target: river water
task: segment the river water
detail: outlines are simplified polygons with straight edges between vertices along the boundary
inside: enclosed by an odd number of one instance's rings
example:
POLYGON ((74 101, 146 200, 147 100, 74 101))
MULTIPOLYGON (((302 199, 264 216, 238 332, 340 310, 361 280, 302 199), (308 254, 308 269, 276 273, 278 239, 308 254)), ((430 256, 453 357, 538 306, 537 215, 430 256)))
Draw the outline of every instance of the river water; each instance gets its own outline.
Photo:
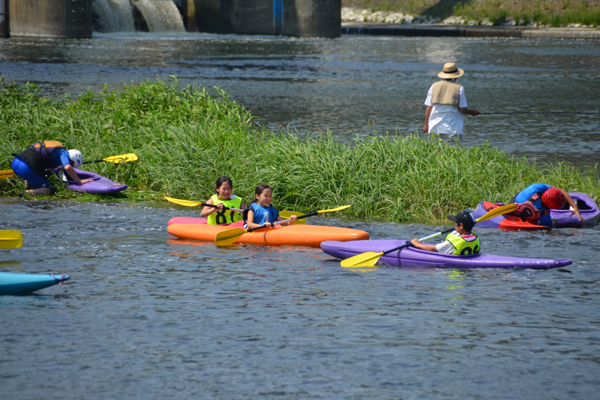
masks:
MULTIPOLYGON (((88 203, 2 199, 0 203, 0 229, 18 229, 24 233, 23 248, 0 251, 0 271, 70 274, 72 280, 27 296, 0 297, 0 382, 3 398, 18 399, 293 399, 591 399, 600 391, 600 264, 597 257, 600 228, 562 229, 549 232, 507 232, 483 228, 479 231, 484 252, 525 257, 571 258, 574 264, 554 271, 413 269, 384 266, 371 270, 347 270, 316 248, 235 246, 225 248, 171 238, 165 228, 170 217, 197 215, 197 210, 166 204, 88 203)), ((267 127, 289 126, 300 131, 330 128, 338 135, 406 134, 422 127, 425 93, 444 61, 456 59, 467 74, 462 78, 470 107, 489 112, 558 111, 562 113, 475 117, 466 119, 466 144, 489 142, 516 155, 532 154, 542 161, 558 157, 585 166, 598 162, 598 117, 561 111, 594 111, 600 103, 600 44, 588 40, 549 40, 343 37, 339 40, 274 38, 183 34, 164 37, 139 34, 116 34, 75 41, 18 39, 0 40, 0 71, 6 80, 35 81, 47 94, 78 93, 84 89, 177 75, 182 82, 222 87, 259 116, 267 127)), ((308 222, 367 230, 373 239, 422 237, 443 227, 315 217, 308 222)))
POLYGON ((163 34, 123 33, 119 34, 97 34, 91 40, 59 40, 12 38, 0 41, 0 72, 8 81, 35 82, 48 92, 57 95, 67 92, 77 94, 89 87, 98 92, 105 83, 112 88, 120 84, 178 76, 182 83, 195 83, 211 88, 218 85, 247 107, 270 129, 287 128, 301 132, 332 130, 336 135, 347 137, 378 134, 405 135, 422 130, 425 110, 423 103, 428 89, 446 61, 456 61, 466 74, 458 81, 464 85, 469 106, 485 113, 508 113, 465 117, 466 145, 477 145, 485 142, 519 156, 526 154, 541 161, 566 160, 582 166, 592 166, 600 161, 600 113, 600 42, 592 40, 487 38, 422 38, 345 36, 337 40, 197 34, 163 34))

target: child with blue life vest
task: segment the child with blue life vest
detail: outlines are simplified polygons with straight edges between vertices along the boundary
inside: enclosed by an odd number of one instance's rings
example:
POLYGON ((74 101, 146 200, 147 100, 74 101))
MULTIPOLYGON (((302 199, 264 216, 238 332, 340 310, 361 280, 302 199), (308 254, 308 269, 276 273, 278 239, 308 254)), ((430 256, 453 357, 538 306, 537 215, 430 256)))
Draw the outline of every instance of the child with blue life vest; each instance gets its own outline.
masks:
POLYGON ((410 242, 415 247, 424 250, 437 252, 443 254, 453 254, 458 255, 475 254, 480 252, 480 244, 476 233, 472 231, 475 222, 469 212, 465 211, 461 211, 455 216, 448 216, 447 218, 455 222, 455 230, 448 234, 445 241, 436 245, 431 245, 422 243, 416 238, 410 242))
MULTIPOLYGON (((277 210, 271 205, 273 193, 271 187, 266 184, 260 184, 255 189, 255 199, 244 212, 245 229, 249 229, 258 228, 263 226, 270 227, 274 227, 274 222, 281 221, 282 219, 277 210)), ((291 215, 291 221, 280 224, 285 225, 293 224, 297 219, 297 215, 291 215)))
POLYGON ((231 223, 242 220, 242 214, 237 211, 229 210, 229 208, 245 209, 246 207, 240 198, 233 194, 232 195, 233 187, 232 180, 226 176, 222 176, 217 179, 216 184, 215 193, 205 204, 211 204, 218 207, 214 207, 204 206, 201 212, 201 217, 208 217, 208 225, 216 225, 220 224, 231 223))

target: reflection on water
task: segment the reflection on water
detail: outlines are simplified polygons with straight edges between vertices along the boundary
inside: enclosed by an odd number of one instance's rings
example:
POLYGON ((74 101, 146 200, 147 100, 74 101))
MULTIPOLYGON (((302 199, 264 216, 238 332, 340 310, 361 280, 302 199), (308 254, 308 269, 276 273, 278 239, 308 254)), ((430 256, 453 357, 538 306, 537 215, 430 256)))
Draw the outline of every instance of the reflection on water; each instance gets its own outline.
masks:
POLYGON ((91 40, 8 39, 0 41, 0 68, 7 80, 37 82, 48 94, 59 95, 65 92, 78 93, 89 87, 99 91, 105 83, 110 86, 177 75, 183 84, 196 83, 209 87, 219 86, 249 108, 270 129, 277 130, 281 126, 295 130, 323 132, 329 129, 341 136, 414 133, 422 128, 425 108, 423 104, 427 90, 446 61, 456 61, 466 72, 459 82, 464 85, 469 106, 483 112, 511 112, 516 114, 467 117, 465 126, 466 144, 481 144, 486 141, 515 155, 530 154, 542 161, 568 160, 578 165, 590 166, 599 162, 600 144, 597 133, 600 127, 600 42, 592 40, 465 38, 418 38, 345 36, 338 40, 227 35, 118 33, 98 34, 91 40), (544 113, 522 114, 529 111, 544 113))
MULTIPOLYGON (((241 397, 261 399, 275 395, 282 398, 416 399, 421 398, 552 398, 593 399, 600 385, 600 358, 596 349, 600 334, 598 283, 600 267, 595 249, 600 238, 600 228, 563 229, 550 232, 509 232, 480 229, 483 251, 496 254, 573 259, 568 269, 543 271, 521 270, 447 270, 431 268, 395 268, 383 265, 370 269, 353 270, 339 267, 339 263, 315 248, 239 246, 216 247, 210 243, 172 238, 166 231, 168 219, 178 216, 197 216, 197 210, 165 204, 97 204, 66 202, 34 202, 4 199, 0 204, 0 227, 23 231, 24 247, 0 252, 0 269, 33 273, 68 273, 72 280, 28 296, 3 296, 0 300, 1 386, 6 399, 118 398, 137 399, 199 398, 228 399, 241 397)), ((441 227, 353 221, 320 216, 308 222, 351 227, 368 231, 374 239, 421 237, 441 227)))

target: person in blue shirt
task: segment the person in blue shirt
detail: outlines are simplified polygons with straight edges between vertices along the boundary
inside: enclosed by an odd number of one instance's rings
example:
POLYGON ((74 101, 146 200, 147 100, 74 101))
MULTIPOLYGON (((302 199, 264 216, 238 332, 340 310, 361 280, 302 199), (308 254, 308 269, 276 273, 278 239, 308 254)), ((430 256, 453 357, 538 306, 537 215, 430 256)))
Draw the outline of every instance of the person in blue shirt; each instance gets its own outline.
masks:
MULTIPOLYGON (((270 186, 266 184, 260 184, 255 189, 255 199, 244 212, 245 229, 259 228, 264 225, 267 227, 274 227, 274 222, 281 221, 282 219, 277 210, 271 205, 272 199, 272 190, 270 186)), ((287 225, 292 224, 296 221, 297 217, 295 214, 290 217, 291 220, 280 225, 287 225)))
POLYGON ((78 167, 83 163, 83 155, 79 150, 73 149, 67 151, 61 143, 56 141, 43 141, 34 144, 24 151, 20 153, 13 153, 14 158, 11 165, 12 170, 26 181, 26 193, 37 195, 51 195, 51 185, 46 178, 50 175, 49 170, 62 167, 72 180, 81 185, 94 180, 88 179, 81 180, 73 168, 78 167))
POLYGON ((545 226, 552 227, 552 220, 550 214, 550 209, 562 209, 567 202, 571 206, 572 210, 578 217, 583 224, 583 219, 578 208, 576 203, 572 198, 565 190, 542 183, 534 183, 517 194, 511 202, 518 204, 515 214, 522 219, 545 226))

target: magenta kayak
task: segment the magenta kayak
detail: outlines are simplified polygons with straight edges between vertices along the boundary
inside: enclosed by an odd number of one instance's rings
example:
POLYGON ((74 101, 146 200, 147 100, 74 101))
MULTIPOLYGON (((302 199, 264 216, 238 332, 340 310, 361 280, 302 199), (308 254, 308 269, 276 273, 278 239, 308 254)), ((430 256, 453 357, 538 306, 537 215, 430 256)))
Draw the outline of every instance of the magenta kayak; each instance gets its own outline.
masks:
MULTIPOLYGON (((464 269, 487 268, 513 268, 546 269, 563 267, 573 263, 568 259, 550 259, 515 257, 488 254, 458 255, 439 254, 434 252, 417 249, 413 247, 407 247, 382 256, 379 260, 383 263, 405 267, 434 267, 464 269)), ((321 249, 326 253, 341 260, 366 252, 380 253, 410 242, 405 240, 361 240, 348 242, 330 241, 321 242, 321 249)))
MULTIPOLYGON (((74 181, 63 179, 67 187, 72 190, 94 194, 109 195, 113 195, 124 190, 128 187, 126 184, 120 184, 98 174, 73 168, 80 179, 92 179, 94 181, 79 185, 74 181)), ((64 173, 65 178, 69 176, 64 173)))

